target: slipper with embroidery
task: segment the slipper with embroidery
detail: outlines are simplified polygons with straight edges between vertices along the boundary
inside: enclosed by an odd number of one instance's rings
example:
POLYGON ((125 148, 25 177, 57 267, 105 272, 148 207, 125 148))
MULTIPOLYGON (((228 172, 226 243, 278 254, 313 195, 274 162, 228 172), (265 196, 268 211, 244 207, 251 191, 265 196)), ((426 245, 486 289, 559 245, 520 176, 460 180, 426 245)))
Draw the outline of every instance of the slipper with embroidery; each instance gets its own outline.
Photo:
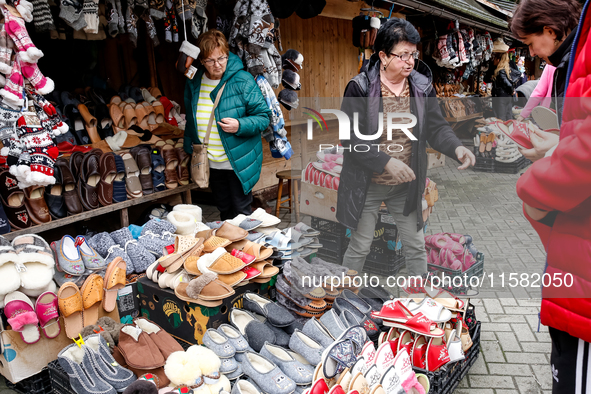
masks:
POLYGON ((398 300, 393 300, 385 303, 380 312, 372 312, 372 317, 382 319, 384 326, 400 328, 411 331, 417 334, 432 337, 441 337, 444 335, 444 331, 437 327, 436 323, 427 318, 420 312, 415 315, 411 312, 398 300))
POLYGON ((38 326, 39 321, 31 301, 25 294, 17 291, 5 295, 4 299, 4 312, 13 331, 19 332, 24 343, 31 344, 38 342, 40 338, 40 335, 38 326))
POLYGON ((35 304, 35 312, 39 320, 39 325, 45 336, 49 339, 55 338, 60 334, 61 330, 58 311, 58 296, 53 292, 45 292, 38 297, 35 304))

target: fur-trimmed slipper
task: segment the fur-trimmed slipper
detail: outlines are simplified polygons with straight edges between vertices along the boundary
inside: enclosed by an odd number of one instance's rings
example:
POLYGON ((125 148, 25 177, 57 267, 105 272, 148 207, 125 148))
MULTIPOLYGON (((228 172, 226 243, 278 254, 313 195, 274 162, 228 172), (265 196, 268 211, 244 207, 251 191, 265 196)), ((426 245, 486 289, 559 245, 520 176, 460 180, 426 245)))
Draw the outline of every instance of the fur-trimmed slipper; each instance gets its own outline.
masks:
POLYGON ((52 251, 48 243, 38 235, 32 234, 15 237, 11 244, 18 255, 19 264, 23 265, 27 269, 20 272, 21 286, 27 289, 41 289, 47 287, 52 280, 54 275, 55 259, 52 251))
POLYGON ((21 285, 21 279, 17 271, 16 266, 18 264, 19 260, 17 253, 9 241, 4 238, 5 237, 0 236, 0 278, 3 278, 0 282, 0 294, 7 294, 18 290, 21 285))
POLYGON ((202 210, 199 206, 195 205, 185 204, 178 204, 174 206, 173 211, 177 212, 181 212, 192 215, 195 219, 196 222, 202 222, 202 210))
POLYGON ((4 313, 8 319, 8 323, 14 331, 19 332, 23 341, 28 344, 32 344, 38 342, 40 338, 40 334, 38 326, 39 321, 31 301, 25 294, 15 291, 5 296, 4 301, 4 313))
POLYGON ((28 296, 32 298, 36 298, 40 296, 42 294, 46 292, 51 292, 56 293, 57 291, 57 286, 54 280, 52 280, 47 286, 41 289, 26 289, 22 287, 18 290, 20 291, 28 296))
POLYGON ((196 230, 196 221, 194 216, 190 214, 183 211, 174 210, 168 213, 166 220, 173 224, 176 228, 176 234, 183 235, 187 235, 194 234, 196 230))
POLYGON ((234 294, 235 292, 232 288, 217 279, 217 275, 214 273, 204 273, 204 274, 188 283, 179 283, 175 290, 175 294, 182 300, 196 303, 207 306, 205 303, 217 304, 212 306, 218 306, 222 300, 234 294))

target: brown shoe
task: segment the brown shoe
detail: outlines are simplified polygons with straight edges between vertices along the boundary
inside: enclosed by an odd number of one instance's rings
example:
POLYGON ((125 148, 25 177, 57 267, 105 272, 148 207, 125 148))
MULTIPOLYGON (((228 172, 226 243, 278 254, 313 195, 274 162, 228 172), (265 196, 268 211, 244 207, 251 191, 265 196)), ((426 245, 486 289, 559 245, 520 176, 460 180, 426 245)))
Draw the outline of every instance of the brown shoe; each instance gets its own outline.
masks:
POLYGON ((98 185, 101 179, 100 172, 100 166, 99 162, 102 151, 98 149, 93 149, 93 150, 85 154, 82 164, 81 164, 77 190, 81 202, 85 209, 90 210, 98 208, 100 205, 98 197, 98 185))
POLYGON ((84 157, 84 153, 80 152, 73 152, 70 157, 69 162, 69 167, 72 175, 74 179, 79 179, 79 175, 82 162, 84 157))
POLYGON ((175 146, 175 149, 179 158, 179 164, 177 168, 178 181, 180 185, 188 185, 190 180, 190 176, 188 167, 191 156, 187 154, 184 150, 183 143, 183 139, 179 139, 175 146))
POLYGON ((61 174, 62 181, 63 195, 68 214, 71 215, 78 214, 83 212, 83 207, 78 196, 76 188, 76 181, 70 169, 70 166, 67 160, 63 158, 59 158, 54 165, 58 167, 61 174))
POLYGON ((49 213, 49 209, 44 198, 45 191, 43 186, 32 186, 24 189, 25 198, 24 202, 31 219, 34 224, 40 224, 47 223, 51 221, 51 217, 49 213))
POLYGON ((146 333, 149 335, 161 352, 165 359, 168 359, 169 355, 175 352, 184 350, 180 344, 169 334, 155 323, 147 319, 141 317, 135 319, 133 322, 146 333))
POLYGON ((139 145, 139 146, 132 148, 130 152, 137 164, 140 172, 139 177, 140 182, 142 187, 142 191, 144 195, 152 194, 154 190, 153 186, 151 160, 151 150, 149 146, 145 145, 139 145))
POLYGON ((227 239, 233 242, 239 241, 246 238, 248 235, 248 231, 236 226, 226 222, 224 224, 212 233, 216 236, 227 239))
POLYGON ((117 174, 115 158, 113 152, 103 153, 99 160, 100 176, 100 180, 98 188, 98 198, 101 205, 106 206, 112 204, 113 192, 113 181, 117 174))
POLYGON ((173 146, 169 144, 165 144, 161 149, 161 154, 164 159, 166 167, 164 172, 165 176, 165 184, 168 189, 173 189, 178 187, 178 175, 177 168, 179 164, 179 158, 177 152, 173 146))
POLYGON ((145 332, 133 325, 124 325, 121 329, 119 339, 118 348, 126 362, 128 366, 141 369, 152 369, 162 367, 165 363, 165 358, 152 338, 145 332))
POLYGON ((19 230, 25 229, 31 227, 33 224, 25 205, 25 196, 22 190, 18 188, 18 182, 14 176, 10 174, 8 170, 0 171, 0 195, 7 217, 12 229, 19 230))
POLYGON ((113 127, 115 132, 118 132, 125 129, 125 119, 122 112, 121 108, 117 105, 111 105, 109 109, 109 113, 113 122, 113 127))
POLYGON ((90 138, 93 143, 99 142, 102 139, 98 133, 97 126, 97 119, 91 115, 87 107, 83 104, 79 104, 78 109, 84 121, 85 127, 88 134, 90 138))

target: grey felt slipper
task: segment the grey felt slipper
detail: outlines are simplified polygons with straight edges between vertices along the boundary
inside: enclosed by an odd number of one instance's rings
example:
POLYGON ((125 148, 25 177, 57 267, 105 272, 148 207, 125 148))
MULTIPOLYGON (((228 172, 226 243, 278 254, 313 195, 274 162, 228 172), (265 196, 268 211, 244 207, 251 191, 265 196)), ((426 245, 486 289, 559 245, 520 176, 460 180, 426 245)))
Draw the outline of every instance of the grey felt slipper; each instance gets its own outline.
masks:
POLYGON ((290 337, 282 328, 273 326, 267 319, 264 324, 269 328, 272 330, 275 335, 275 344, 279 346, 286 347, 288 347, 290 337))
POLYGON ((289 348, 303 357, 312 365, 315 366, 321 362, 322 358, 322 353, 324 352, 325 348, 311 338, 305 334, 296 329, 290 339, 289 348))
MULTIPOLYGON (((244 375, 241 365, 236 359, 230 359, 233 360, 237 363, 237 369, 230 373, 224 373, 225 376, 231 381, 239 378, 244 375)), ((223 359, 222 362, 224 361, 223 359)))
POLYGON ((157 258, 163 257, 164 250, 167 246, 174 245, 175 241, 175 235, 167 232, 161 235, 150 231, 146 232, 142 231, 142 235, 139 236, 138 241, 139 244, 144 247, 157 258))
POLYGON ((249 349, 249 344, 239 331, 234 327, 228 324, 222 324, 217 330, 219 334, 226 338, 235 350, 236 353, 242 353, 249 349))
POLYGON ((58 355, 58 362, 68 375, 70 384, 75 392, 84 393, 92 392, 94 394, 115 394, 118 392, 99 375, 95 368, 89 351, 83 347, 79 347, 75 343, 63 349, 58 355))
POLYGON ((156 261, 156 257, 143 246, 138 243, 133 237, 129 228, 125 227, 110 234, 114 241, 118 243, 122 247, 123 247, 130 258, 134 267, 136 273, 143 273, 150 265, 156 261))
POLYGON ((340 340, 334 342, 331 346, 327 348, 323 354, 322 365, 322 373, 326 378, 331 379, 342 372, 347 368, 352 367, 356 360, 356 356, 353 352, 353 345, 351 341, 347 340, 340 340))
POLYGON ((245 358, 245 355, 247 350, 248 351, 254 352, 254 348, 253 350, 250 346, 248 348, 245 352, 237 353, 235 355, 235 360, 241 365, 245 358))
POLYGON ((347 328, 338 315, 333 309, 331 309, 323 314, 323 316, 319 319, 322 324, 329 332, 334 338, 338 338, 347 328))
POLYGON ((295 390, 294 394, 302 394, 306 393, 308 389, 310 389, 312 385, 311 384, 309 385, 305 385, 299 386, 301 385, 296 386, 296 390, 295 390))
POLYGON ((219 371, 222 374, 229 374, 235 372, 238 368, 239 366, 236 360, 232 357, 233 358, 225 358, 221 359, 221 365, 219 371))
POLYGON ((311 263, 311 265, 315 266, 319 266, 329 271, 332 276, 336 276, 341 277, 343 275, 347 276, 349 269, 341 265, 336 264, 328 262, 318 257, 313 257, 311 263))
POLYGON ((88 240, 88 244, 100 255, 104 258, 107 264, 114 260, 115 258, 120 257, 126 262, 126 273, 129 274, 135 272, 135 268, 131 259, 122 247, 113 240, 109 233, 105 232, 97 234, 88 240))
POLYGON ((136 380, 136 377, 133 372, 119 365, 112 356, 107 343, 103 337, 97 333, 84 338, 85 348, 90 353, 93 364, 100 376, 109 384, 118 391, 122 391, 136 380))
POLYGON ((232 389, 231 394, 259 394, 261 393, 260 389, 255 382, 249 378, 246 380, 238 380, 234 385, 232 389))
POLYGON ((65 283, 68 282, 72 282, 78 286, 81 287, 86 279, 89 275, 96 272, 90 270, 86 270, 84 274, 80 276, 75 276, 56 270, 55 271, 53 278, 59 288, 65 283))
POLYGON ((261 356, 265 357, 277 365, 281 370, 283 372, 298 385, 306 385, 311 384, 313 380, 314 370, 310 365, 304 365, 295 359, 284 349, 282 347, 267 343, 266 342, 260 352, 261 356))
POLYGON ((372 317, 371 312, 375 310, 376 311, 381 310, 381 305, 379 309, 375 309, 364 299, 350 290, 345 288, 339 297, 340 298, 344 298, 347 300, 360 311, 366 315, 377 324, 380 325, 382 324, 382 320, 377 318, 372 317))
POLYGON ((302 233, 303 235, 307 237, 311 237, 320 235, 320 231, 314 229, 307 225, 302 222, 300 222, 293 228, 296 230, 302 233))
POLYGON ((244 309, 265 316, 269 322, 271 324, 277 327, 284 327, 289 325, 294 322, 294 317, 283 307, 269 300, 258 295, 258 294, 247 291, 244 295, 243 300, 244 309))
POLYGON ((333 304, 333 308, 339 315, 344 322, 347 322, 349 326, 354 325, 362 325, 370 338, 378 337, 379 333, 379 328, 376 323, 369 318, 368 315, 363 313, 350 302, 347 299, 338 297, 335 300, 333 304))
POLYGON ((282 328, 287 334, 291 336, 296 329, 300 329, 300 332, 303 328, 304 323, 301 322, 296 319, 291 325, 287 326, 282 328))
POLYGON ((243 371, 259 386, 264 393, 283 394, 292 394, 296 388, 295 382, 283 373, 277 365, 265 357, 255 353, 249 352, 245 352, 245 359, 242 364, 243 371))
POLYGON ((325 348, 331 345, 334 341, 331 335, 319 322, 316 318, 311 318, 304 326, 302 332, 307 335, 313 339, 325 348))
POLYGON ((258 232, 250 231, 246 239, 252 242, 255 242, 260 239, 266 236, 265 235, 265 234, 258 232))
POLYGON ((165 220, 161 220, 154 218, 151 219, 143 226, 141 234, 142 235, 146 234, 147 232, 151 232, 155 234, 161 235, 165 233, 169 233, 174 234, 176 231, 176 226, 170 222, 165 220))
POLYGON ((262 221, 252 218, 248 218, 247 216, 239 225, 239 227, 247 231, 251 231, 261 226, 262 222, 262 221))
MULTIPOLYGON (((210 328, 205 333, 203 336, 203 344, 217 355, 220 359, 232 358, 236 352, 234 348, 226 337, 221 335, 217 330, 210 328)), ((228 372, 234 372, 233 371, 226 371, 228 372)))
POLYGON ((237 328, 247 341, 250 346, 257 352, 260 351, 266 340, 272 343, 275 343, 275 335, 273 331, 249 312, 241 309, 231 308, 229 315, 229 320, 231 324, 237 328))
POLYGON ((204 224, 209 227, 211 229, 217 229, 221 227, 225 222, 223 221, 216 221, 212 222, 208 222, 204 224))
POLYGON ((352 342, 354 346, 353 351, 355 356, 358 356, 362 351, 364 346, 368 339, 368 336, 365 330, 362 326, 353 326, 344 331, 338 339, 339 340, 348 340, 352 342))

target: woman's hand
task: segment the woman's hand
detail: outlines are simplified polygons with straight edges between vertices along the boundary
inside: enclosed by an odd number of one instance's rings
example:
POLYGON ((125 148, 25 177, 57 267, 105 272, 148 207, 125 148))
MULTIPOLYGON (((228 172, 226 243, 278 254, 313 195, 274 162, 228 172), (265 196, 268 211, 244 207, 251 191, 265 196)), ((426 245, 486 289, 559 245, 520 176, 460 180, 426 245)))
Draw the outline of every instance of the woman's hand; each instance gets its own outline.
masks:
POLYGON ((530 134, 530 139, 532 143, 533 147, 532 149, 519 149, 522 155, 528 159, 534 162, 545 157, 545 154, 559 142, 559 137, 555 134, 543 131, 532 130, 530 134))
POLYGON ((473 166, 476 164, 476 159, 473 153, 468 149, 464 146, 460 146, 456 148, 455 153, 457 157, 458 160, 463 163, 462 165, 458 167, 459 170, 463 170, 468 168, 470 165, 473 166))
POLYGON ((532 219, 536 221, 539 221, 543 219, 548 213, 548 211, 546 211, 534 208, 524 203, 524 209, 528 216, 532 219))
POLYGON ((217 122, 220 126, 224 132, 235 134, 239 129, 240 124, 238 120, 231 118, 224 118, 217 122))
POLYGON ((525 118, 520 115, 519 114, 516 118, 516 120, 520 122, 524 122, 525 118))
POLYGON ((407 165, 403 162, 397 159, 391 158, 388 162, 385 167, 385 171, 387 171, 396 181, 401 182, 410 182, 416 179, 416 177, 412 169, 407 165))

